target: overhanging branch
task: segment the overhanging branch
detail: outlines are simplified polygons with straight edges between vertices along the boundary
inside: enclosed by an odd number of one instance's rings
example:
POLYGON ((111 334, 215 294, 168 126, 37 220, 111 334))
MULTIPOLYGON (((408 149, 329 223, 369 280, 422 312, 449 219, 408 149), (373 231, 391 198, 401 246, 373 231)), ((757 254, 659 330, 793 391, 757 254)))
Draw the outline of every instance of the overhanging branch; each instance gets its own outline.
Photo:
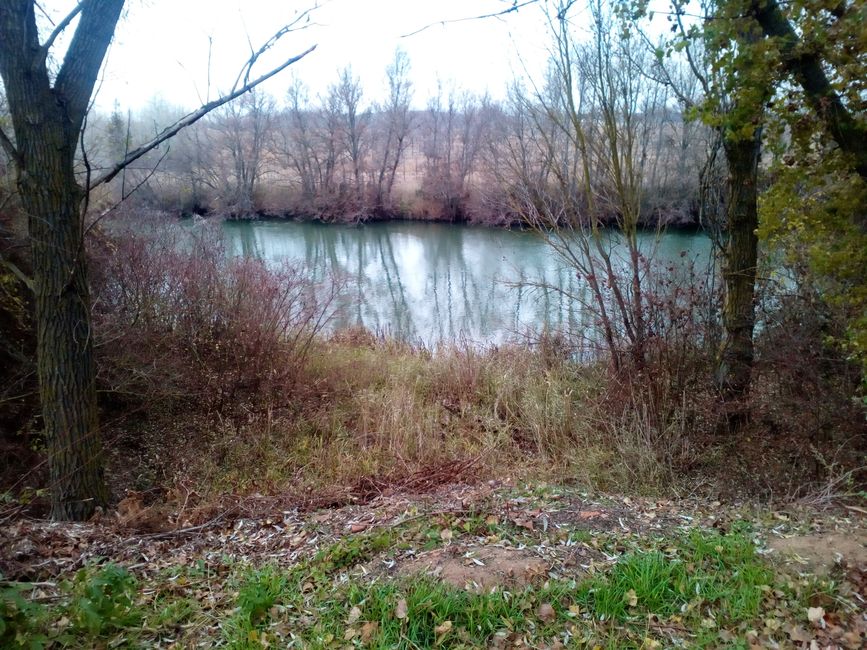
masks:
POLYGON ((128 153, 124 159, 111 167, 107 171, 91 181, 88 187, 89 191, 102 184, 110 182, 114 178, 125 168, 129 165, 174 136, 183 129, 195 123, 212 111, 244 94, 309 54, 317 48, 315 44, 303 52, 289 59, 279 66, 230 93, 205 104, 195 111, 188 114, 164 130, 152 139, 128 153))
POLYGON ((755 2, 753 6, 756 19, 766 36, 780 40, 784 66, 787 72, 793 75, 804 91, 808 102, 840 149, 853 158, 856 172, 867 181, 867 128, 848 110, 828 79, 819 56, 803 44, 789 21, 775 0, 767 0, 763 2, 755 2))

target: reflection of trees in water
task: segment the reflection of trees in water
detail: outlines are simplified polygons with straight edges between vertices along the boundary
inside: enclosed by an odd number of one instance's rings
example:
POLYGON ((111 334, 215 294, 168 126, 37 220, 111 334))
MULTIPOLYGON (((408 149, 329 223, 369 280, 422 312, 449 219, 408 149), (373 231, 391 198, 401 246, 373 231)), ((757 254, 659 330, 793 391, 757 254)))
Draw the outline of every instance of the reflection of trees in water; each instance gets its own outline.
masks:
POLYGON ((396 335, 408 340, 414 338, 418 335, 414 324, 413 311, 407 301, 406 292, 402 281, 400 268, 395 258, 393 243, 390 234, 381 227, 373 231, 383 269, 383 273, 391 300, 392 326, 396 335))
MULTIPOLYGON (((388 329, 391 335, 432 344, 464 336, 479 342, 499 342, 513 335, 546 328, 566 332, 577 341, 593 330, 592 311, 581 308, 589 297, 587 284, 556 259, 540 240, 529 234, 471 229, 458 226, 392 223, 354 227, 291 223, 232 224, 226 227, 227 249, 235 254, 254 256, 277 262, 287 259, 305 264, 314 281, 325 283, 334 275, 345 278, 344 291, 338 300, 335 327, 358 323, 375 330, 388 329)), ((667 236, 660 247, 660 258, 679 259, 681 250, 695 244, 696 236, 667 236)))

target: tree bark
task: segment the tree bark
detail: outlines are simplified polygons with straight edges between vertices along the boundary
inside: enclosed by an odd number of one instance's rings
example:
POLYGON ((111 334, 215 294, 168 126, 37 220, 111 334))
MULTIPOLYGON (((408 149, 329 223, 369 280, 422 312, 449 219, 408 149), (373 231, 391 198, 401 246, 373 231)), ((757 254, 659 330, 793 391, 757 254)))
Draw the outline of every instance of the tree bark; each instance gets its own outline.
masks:
POLYGON ((85 0, 74 11, 80 14, 79 23, 53 87, 45 63, 46 48, 40 45, 32 0, 11 0, 0 5, 0 67, 15 132, 15 158, 22 206, 27 215, 34 272, 33 283, 37 329, 37 367, 43 418, 49 458, 52 516, 57 519, 86 520, 107 498, 98 425, 89 294, 84 251, 81 207, 87 191, 75 179, 74 162, 81 127, 95 82, 121 11, 124 0, 85 0))
POLYGON ((728 137, 723 141, 729 170, 727 213, 727 238, 723 272, 725 291, 723 314, 723 339, 719 356, 718 383, 725 403, 736 405, 749 391, 754 356, 753 333, 755 318, 755 286, 758 242, 756 232, 758 226, 757 193, 758 164, 761 150, 761 129, 757 130, 752 138, 728 137))

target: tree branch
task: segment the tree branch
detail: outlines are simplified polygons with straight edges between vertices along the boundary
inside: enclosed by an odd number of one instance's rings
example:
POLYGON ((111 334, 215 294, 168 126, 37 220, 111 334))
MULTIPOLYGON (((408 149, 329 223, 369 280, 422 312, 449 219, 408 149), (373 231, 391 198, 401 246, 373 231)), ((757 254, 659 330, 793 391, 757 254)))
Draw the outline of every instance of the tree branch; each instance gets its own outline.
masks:
POLYGON ((83 7, 84 2, 79 2, 76 6, 55 28, 41 47, 39 54, 34 64, 37 67, 43 65, 48 55, 50 49, 59 35, 67 28, 72 21, 81 11, 83 7))
POLYGON ((256 51, 252 51, 252 44, 251 47, 251 56, 241 70, 232 87, 234 93, 243 76, 244 84, 249 84, 249 78, 252 68, 259 58, 262 55, 270 49, 284 36, 288 33, 301 30, 306 28, 306 25, 296 29, 296 25, 306 18, 309 26, 309 15, 317 7, 313 7, 304 11, 300 14, 290 23, 284 26, 273 35, 256 51))
POLYGON ((24 273, 19 267, 9 260, 0 255, 0 263, 8 269, 14 275, 32 292, 34 291, 34 286, 33 279, 24 273))
POLYGON ((16 165, 20 167, 20 155, 15 146, 4 130, 0 126, 0 145, 6 153, 13 161, 16 165))
POLYGON ((447 24, 457 23, 469 21, 500 17, 510 13, 516 12, 521 8, 538 2, 540 0, 527 0, 519 3, 515 0, 511 6, 504 10, 487 14, 447 20, 437 21, 424 26, 412 32, 402 35, 401 38, 407 38, 418 34, 428 29, 437 25, 445 26, 447 24))
POLYGON ((293 57, 274 69, 228 94, 209 102, 198 109, 188 114, 164 130, 152 139, 128 153, 124 159, 111 167, 104 173, 91 182, 87 189, 91 190, 100 185, 109 182, 126 167, 160 145, 162 143, 171 138, 183 129, 193 124, 217 108, 248 92, 260 84, 306 56, 316 49, 315 44, 303 52, 293 57))
POLYGON ((787 72, 793 75, 804 91, 810 105, 840 149, 854 159, 856 172, 867 181, 867 127, 859 123, 843 103, 839 95, 833 88, 822 66, 822 60, 809 48, 801 47, 802 42, 775 0, 765 0, 761 2, 753 2, 753 10, 757 21, 767 37, 780 39, 784 65, 787 72))
POLYGON ((69 127, 76 133, 80 130, 95 84, 107 50, 111 41, 124 4, 124 0, 82 0, 81 17, 54 84, 54 92, 65 105, 70 122, 69 127))

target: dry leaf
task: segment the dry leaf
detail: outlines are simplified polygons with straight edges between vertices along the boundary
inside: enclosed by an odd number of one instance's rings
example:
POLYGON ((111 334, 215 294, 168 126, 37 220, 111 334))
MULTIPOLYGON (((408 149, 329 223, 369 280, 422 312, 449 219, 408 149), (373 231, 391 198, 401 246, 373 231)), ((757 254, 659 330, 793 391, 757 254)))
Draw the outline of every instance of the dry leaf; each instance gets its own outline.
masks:
POLYGON ((448 633, 452 628, 453 624, 451 620, 446 620, 440 625, 436 626, 434 630, 437 635, 444 635, 448 633))
POLYGON ((805 643, 809 643, 813 639, 813 635, 811 634, 801 626, 793 626, 788 633, 792 641, 796 642, 805 643))
POLYGON ((346 631, 344 635, 344 640, 348 641, 352 639, 358 634, 357 630, 351 627, 346 630, 346 631))
POLYGON ((442 529, 440 533, 440 536, 443 541, 448 542, 452 540, 453 534, 451 530, 452 529, 445 528, 447 529, 442 529))
POLYGON ((825 611, 822 607, 811 607, 807 609, 807 617, 809 621, 815 625, 824 625, 824 621, 825 611))
POLYGON ((363 643, 368 643, 371 639, 377 632, 379 623, 374 621, 375 622, 367 622, 362 625, 360 638, 363 643))
POLYGON ((352 524, 350 529, 352 533, 357 533, 362 532, 368 528, 368 525, 363 523, 355 523, 357 524, 352 524))
POLYGON ((350 610, 347 621, 348 625, 352 625, 357 622, 360 618, 362 613, 359 607, 355 606, 350 610))
POLYGON ((635 607, 638 603, 638 599, 636 593, 634 589, 630 589, 625 595, 625 599, 630 607, 635 607))
POLYGON ((549 622, 556 617, 556 613, 554 609, 550 603, 544 603, 540 605, 537 614, 542 621, 549 622))
POLYGON ((407 618, 407 603, 405 599, 400 599, 397 604, 395 611, 395 618, 402 620, 407 618))

